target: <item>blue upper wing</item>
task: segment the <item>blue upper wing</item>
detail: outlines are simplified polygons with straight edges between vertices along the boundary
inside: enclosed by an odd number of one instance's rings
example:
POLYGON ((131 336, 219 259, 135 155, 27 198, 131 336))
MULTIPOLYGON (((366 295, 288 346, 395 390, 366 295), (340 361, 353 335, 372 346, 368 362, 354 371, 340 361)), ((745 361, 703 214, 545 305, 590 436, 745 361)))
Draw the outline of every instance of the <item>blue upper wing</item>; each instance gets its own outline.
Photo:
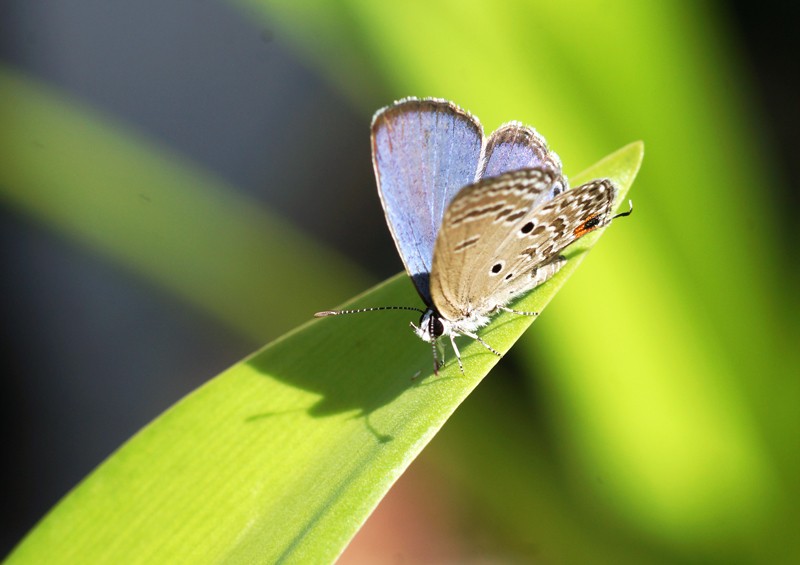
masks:
POLYGON ((483 130, 477 119, 446 100, 409 98, 402 100, 377 112, 372 123, 372 147, 373 161, 380 197, 391 233, 407 271, 426 304, 432 305, 429 281, 435 242, 445 210, 458 191, 478 178, 478 167, 483 151, 483 130))
POLYGON ((555 153, 549 150, 543 137, 534 129, 516 122, 508 122, 493 132, 489 138, 486 147, 484 156, 481 161, 479 169, 479 178, 493 177, 508 172, 525 168, 534 168, 543 169, 556 174, 556 180, 549 191, 541 194, 533 204, 532 208, 536 207, 556 196, 568 188, 567 179, 562 175, 560 159, 555 153))

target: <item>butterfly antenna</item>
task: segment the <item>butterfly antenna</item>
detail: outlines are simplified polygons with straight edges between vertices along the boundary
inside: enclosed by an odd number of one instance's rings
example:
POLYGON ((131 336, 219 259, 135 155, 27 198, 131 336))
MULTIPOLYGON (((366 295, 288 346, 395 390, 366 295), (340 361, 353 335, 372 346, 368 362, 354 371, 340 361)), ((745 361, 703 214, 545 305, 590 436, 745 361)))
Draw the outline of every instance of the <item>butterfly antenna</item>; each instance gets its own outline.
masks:
POLYGON ((381 307, 371 307, 358 309, 340 310, 333 310, 316 312, 313 317, 323 317, 347 314, 359 313, 386 310, 407 310, 416 311, 424 314, 424 310, 415 307, 405 306, 383 306, 381 307))
POLYGON ((622 217, 628 216, 632 214, 633 208, 632 200, 629 200, 629 209, 627 212, 619 213, 612 217, 612 220, 617 218, 622 217))

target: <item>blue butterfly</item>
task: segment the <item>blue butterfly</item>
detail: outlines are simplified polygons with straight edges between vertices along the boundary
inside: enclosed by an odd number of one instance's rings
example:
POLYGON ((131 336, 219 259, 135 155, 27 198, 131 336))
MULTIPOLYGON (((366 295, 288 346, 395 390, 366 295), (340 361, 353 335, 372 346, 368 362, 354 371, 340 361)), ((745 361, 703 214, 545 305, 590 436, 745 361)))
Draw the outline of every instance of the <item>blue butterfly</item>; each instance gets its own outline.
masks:
POLYGON ((570 190, 558 156, 547 148, 545 140, 532 128, 513 121, 503 125, 485 139, 479 119, 447 100, 406 98, 376 112, 372 124, 372 155, 378 190, 391 234, 408 273, 427 308, 384 307, 318 312, 317 317, 389 309, 415 310, 422 313, 419 325, 411 324, 418 337, 432 344, 435 373, 441 366, 437 349, 438 338, 448 336, 462 372, 463 368, 455 336, 466 336, 476 340, 492 353, 501 355, 476 333, 496 312, 507 311, 522 315, 537 315, 508 308, 507 303, 551 278, 566 262, 560 251, 587 233, 607 225, 615 217, 629 215, 631 211, 612 217, 611 213, 618 190, 609 179, 599 179, 570 190))

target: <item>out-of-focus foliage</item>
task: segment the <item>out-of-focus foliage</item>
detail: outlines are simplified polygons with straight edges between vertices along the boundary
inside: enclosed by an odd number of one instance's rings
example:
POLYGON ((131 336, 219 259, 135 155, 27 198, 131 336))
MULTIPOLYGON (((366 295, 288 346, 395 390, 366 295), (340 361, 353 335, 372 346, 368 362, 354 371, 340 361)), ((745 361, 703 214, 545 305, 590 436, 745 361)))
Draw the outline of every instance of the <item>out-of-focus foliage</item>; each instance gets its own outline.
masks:
POLYGON ((290 327, 308 318, 306 296, 327 294, 329 302, 363 285, 368 278, 328 250, 323 250, 276 216, 264 210, 206 172, 199 171, 169 151, 84 108, 59 99, 55 94, 5 67, 0 69, 0 199, 97 251, 190 302, 257 343, 271 337, 269 328, 290 327), (314 283, 320 272, 341 271, 325 287, 314 283))

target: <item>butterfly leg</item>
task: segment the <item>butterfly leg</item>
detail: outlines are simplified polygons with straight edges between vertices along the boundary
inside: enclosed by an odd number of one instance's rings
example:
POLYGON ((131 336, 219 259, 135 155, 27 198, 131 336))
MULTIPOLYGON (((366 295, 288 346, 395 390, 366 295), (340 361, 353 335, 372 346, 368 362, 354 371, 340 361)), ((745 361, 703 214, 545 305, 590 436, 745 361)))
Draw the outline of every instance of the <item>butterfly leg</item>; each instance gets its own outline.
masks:
POLYGON ((433 359, 434 375, 438 376, 438 371, 441 366, 445 363, 442 361, 440 364, 437 348, 438 350, 436 340, 431 341, 433 359))
POLYGON ((480 343, 485 348, 499 357, 502 357, 502 354, 496 350, 487 343, 478 335, 470 332, 460 331, 461 335, 472 338, 480 343))
MULTIPOLYGON (((434 374, 438 377, 438 372, 445 364, 445 350, 441 343, 439 339, 435 339, 431 341, 434 363, 434 374)), ((460 358, 459 361, 460 364, 460 358)))
POLYGON ((540 314, 537 312, 520 311, 508 308, 502 305, 499 309, 503 311, 508 312, 519 315, 530 316, 537 316, 540 314))
POLYGON ((456 357, 458 362, 459 368, 462 374, 465 375, 463 365, 461 360, 460 353, 455 341, 455 333, 451 332, 449 337, 456 357))

